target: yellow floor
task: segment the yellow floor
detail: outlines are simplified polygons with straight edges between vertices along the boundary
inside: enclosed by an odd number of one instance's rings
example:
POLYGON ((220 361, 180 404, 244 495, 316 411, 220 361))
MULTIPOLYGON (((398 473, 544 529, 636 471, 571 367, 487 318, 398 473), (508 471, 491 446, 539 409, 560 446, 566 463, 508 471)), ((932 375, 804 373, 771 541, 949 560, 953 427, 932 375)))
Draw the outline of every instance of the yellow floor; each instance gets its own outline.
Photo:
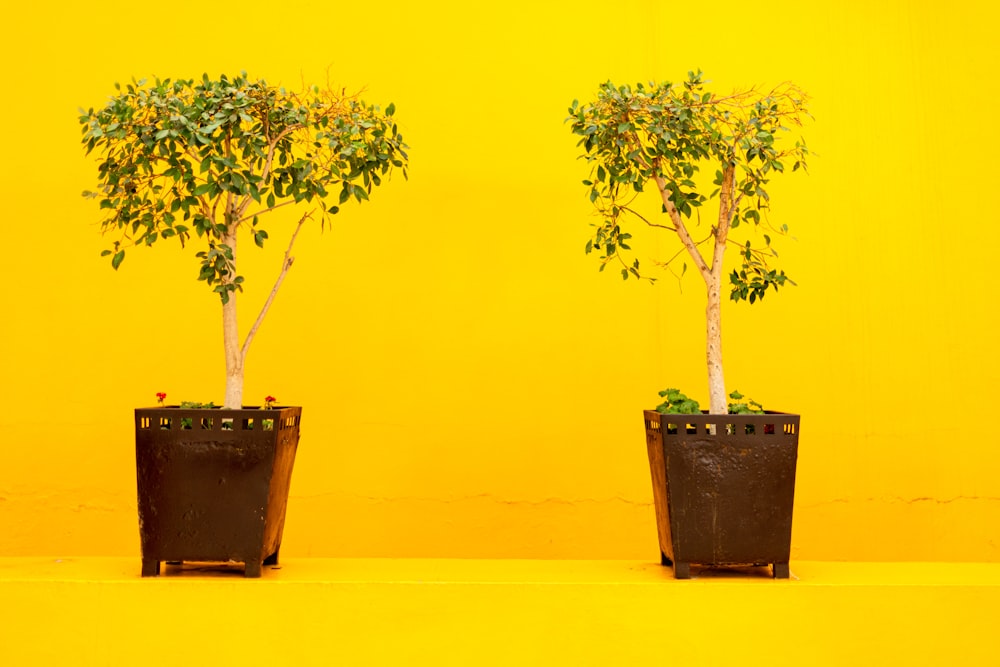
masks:
POLYGON ((0 665, 648 665, 1000 665, 1000 564, 792 562, 792 580, 774 582, 763 569, 696 571, 692 581, 674 581, 668 570, 650 562, 599 561, 291 559, 256 580, 244 580, 239 566, 167 567, 159 578, 140 579, 138 558, 0 558, 0 665))

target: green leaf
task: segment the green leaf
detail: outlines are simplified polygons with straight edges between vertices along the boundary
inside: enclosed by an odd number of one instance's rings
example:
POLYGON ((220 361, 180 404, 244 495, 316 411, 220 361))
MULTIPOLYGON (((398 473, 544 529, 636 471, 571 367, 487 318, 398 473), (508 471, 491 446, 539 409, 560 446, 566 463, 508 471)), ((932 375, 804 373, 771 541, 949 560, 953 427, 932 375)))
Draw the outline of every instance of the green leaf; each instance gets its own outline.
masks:
POLYGON ((125 254, 125 250, 119 250, 114 256, 111 263, 113 269, 117 270, 121 264, 124 258, 125 254))

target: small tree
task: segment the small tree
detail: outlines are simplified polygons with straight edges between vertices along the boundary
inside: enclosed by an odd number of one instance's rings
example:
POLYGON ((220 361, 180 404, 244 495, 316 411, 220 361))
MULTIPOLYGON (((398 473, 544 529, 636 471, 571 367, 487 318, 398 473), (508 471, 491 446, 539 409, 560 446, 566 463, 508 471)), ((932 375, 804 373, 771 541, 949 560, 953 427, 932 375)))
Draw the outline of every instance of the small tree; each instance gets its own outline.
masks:
POLYGON ((310 218, 324 227, 345 202, 367 200, 371 192, 395 166, 406 176, 407 147, 393 120, 394 104, 383 110, 353 96, 315 87, 296 94, 241 75, 216 79, 136 81, 118 90, 104 108, 80 113, 86 154, 96 150, 100 154, 97 192, 83 192, 86 197, 97 198, 105 215, 100 228, 114 236, 113 246, 103 252, 117 270, 130 246, 151 246, 159 241, 196 242, 201 279, 219 296, 222 308, 226 370, 225 408, 241 408, 245 364, 249 347, 294 260, 291 251, 302 225, 310 218), (237 292, 242 291, 244 277, 237 271, 238 237, 249 236, 262 248, 269 235, 260 219, 267 214, 293 204, 305 209, 293 226, 277 279, 245 338, 240 342, 237 319, 237 292))
POLYGON ((591 164, 591 178, 583 182, 602 219, 586 246, 586 253, 600 252, 600 270, 619 262, 623 278, 647 278, 638 259, 628 256, 630 235, 623 226, 634 220, 677 237, 682 247, 675 255, 654 265, 676 272, 671 263, 686 252, 706 285, 707 357, 711 414, 726 414, 727 406, 722 358, 721 311, 725 250, 736 246, 742 265, 728 273, 732 300, 755 302, 790 281, 784 272, 770 268, 768 259, 775 256, 769 234, 763 232, 761 241, 737 242, 729 233, 742 225, 750 229, 761 227, 783 234, 788 226, 773 229, 764 216, 770 204, 766 186, 774 174, 806 167, 807 148, 802 140, 789 141, 781 135, 807 118, 806 95, 795 85, 783 84, 765 95, 750 89, 722 97, 706 90, 699 70, 679 85, 669 83, 618 87, 610 82, 601 85, 596 101, 582 105, 574 100, 568 120, 584 149, 583 157, 591 164), (651 182, 655 185, 668 221, 660 222, 639 213, 632 202, 651 182), (709 198, 718 198, 718 211, 705 238, 697 238, 690 226, 693 218, 700 222, 700 208, 709 198), (707 186, 697 180, 703 167, 715 167, 714 190, 706 197, 707 186))

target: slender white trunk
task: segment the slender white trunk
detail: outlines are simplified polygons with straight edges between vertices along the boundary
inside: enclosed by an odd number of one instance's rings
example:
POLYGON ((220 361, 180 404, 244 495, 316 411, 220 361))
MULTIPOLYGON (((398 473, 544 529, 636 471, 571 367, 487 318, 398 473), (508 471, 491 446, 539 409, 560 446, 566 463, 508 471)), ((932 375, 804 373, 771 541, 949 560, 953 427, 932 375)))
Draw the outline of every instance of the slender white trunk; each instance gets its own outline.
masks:
MULTIPOLYGON (((222 305, 223 317, 223 327, 226 368, 226 381, 224 407, 228 409, 240 409, 242 405, 244 374, 243 364, 244 356, 240 346, 237 313, 237 295, 234 291, 229 293, 228 302, 222 305)), ((236 257, 236 234, 234 230, 223 238, 223 242, 232 249, 234 264, 236 257)))
POLYGON ((722 304, 722 278, 724 274, 724 257, 734 206, 733 195, 735 170, 731 164, 724 169, 720 197, 718 224, 714 230, 714 244, 711 270, 704 274, 707 290, 706 319, 706 355, 708 375, 710 414, 727 414, 728 407, 723 368, 721 308, 722 304))
POLYGON ((707 367, 708 371, 710 414, 727 414, 728 408, 723 371, 721 340, 721 297, 724 253, 729 228, 734 171, 730 166, 725 172, 722 192, 720 198, 720 224, 716 227, 712 266, 707 263, 687 230, 680 213, 671 200, 665 179, 661 176, 654 176, 664 207, 674 224, 676 233, 698 269, 705 283, 707 290, 706 318, 707 326, 707 367))
POLYGON ((726 414, 728 410, 723 369, 722 347, 721 310, 721 275, 714 275, 708 284, 706 312, 707 330, 707 343, 706 350, 710 406, 709 413, 714 414, 726 414))
POLYGON ((236 294, 230 294, 229 302, 223 306, 223 319, 225 346, 226 368, 226 379, 224 407, 228 409, 238 409, 242 407, 243 382, 243 364, 238 342, 238 332, 236 324, 236 294))

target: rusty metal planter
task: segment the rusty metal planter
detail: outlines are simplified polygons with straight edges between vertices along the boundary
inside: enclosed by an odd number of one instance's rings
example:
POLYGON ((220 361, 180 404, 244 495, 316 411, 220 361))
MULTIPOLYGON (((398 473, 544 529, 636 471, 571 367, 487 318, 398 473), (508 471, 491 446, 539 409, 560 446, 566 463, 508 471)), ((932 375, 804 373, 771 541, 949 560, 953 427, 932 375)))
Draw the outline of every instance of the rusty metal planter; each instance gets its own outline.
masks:
POLYGON ((159 575, 161 561, 177 561, 244 562, 246 577, 260 577, 262 565, 276 564, 282 538, 290 480, 299 436, 300 407, 284 407, 265 410, 179 409, 170 407, 135 409, 138 504, 143 576, 159 575))
POLYGON ((644 417, 662 564, 673 566, 675 578, 690 578, 690 564, 712 565, 771 564, 774 578, 788 578, 795 477, 800 416, 771 412, 760 415, 681 415, 644 411, 644 417))

